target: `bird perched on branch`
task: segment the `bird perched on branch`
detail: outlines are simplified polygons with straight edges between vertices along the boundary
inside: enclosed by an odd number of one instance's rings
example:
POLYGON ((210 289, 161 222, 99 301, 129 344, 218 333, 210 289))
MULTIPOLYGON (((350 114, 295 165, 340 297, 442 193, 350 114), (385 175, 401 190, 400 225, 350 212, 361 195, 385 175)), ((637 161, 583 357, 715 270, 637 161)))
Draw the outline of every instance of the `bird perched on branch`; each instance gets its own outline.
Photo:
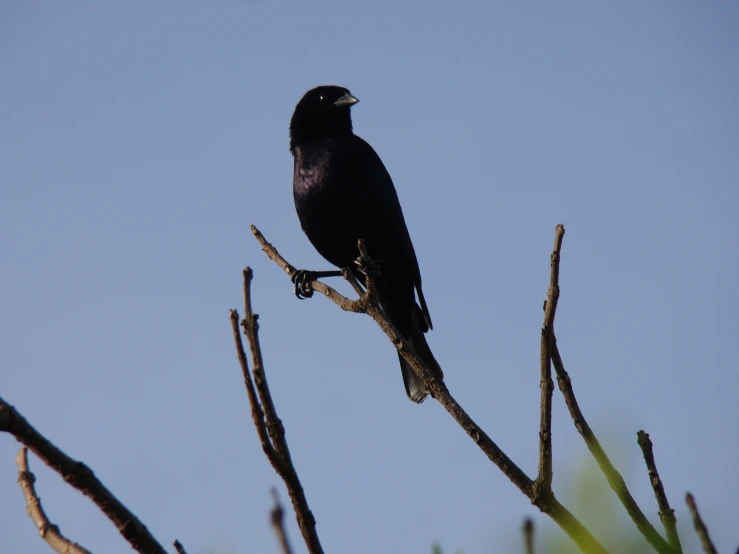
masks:
MULTIPOLYGON (((441 380, 443 374, 423 335, 433 326, 423 293, 420 270, 396 191, 389 174, 375 150, 361 138, 353 133, 350 108, 359 101, 347 89, 336 86, 321 86, 308 91, 297 104, 290 125, 290 149, 294 159, 293 191, 295 204, 302 228, 317 251, 331 264, 354 272, 361 283, 360 273, 372 271, 382 311, 423 360, 430 371, 441 380), (358 260, 358 239, 363 239, 373 267, 364 267, 358 260)), ((422 382, 399 354, 401 368, 407 395, 414 402, 422 402, 428 393, 422 382)), ((315 278, 341 274, 336 271, 315 272, 301 271, 296 276, 296 294, 299 298, 311 295, 304 283, 315 278)))

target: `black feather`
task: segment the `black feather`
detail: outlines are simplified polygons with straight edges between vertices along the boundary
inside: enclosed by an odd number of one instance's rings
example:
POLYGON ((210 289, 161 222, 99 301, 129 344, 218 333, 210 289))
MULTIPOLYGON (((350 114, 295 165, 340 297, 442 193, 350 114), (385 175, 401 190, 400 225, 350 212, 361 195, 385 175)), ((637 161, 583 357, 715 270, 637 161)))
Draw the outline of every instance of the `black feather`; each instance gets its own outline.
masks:
MULTIPOLYGON (((353 133, 350 110, 351 103, 358 101, 344 87, 322 86, 308 91, 296 106, 290 125, 290 149, 294 157, 293 189, 295 205, 303 230, 318 252, 332 264, 341 268, 352 267, 358 255, 357 240, 364 239, 370 257, 381 265, 381 275, 376 281, 379 299, 385 313, 399 331, 413 346, 432 372, 442 379, 443 375, 427 344, 424 335, 432 326, 430 314, 423 295, 420 269, 393 182, 380 158, 369 144, 353 133), (416 304, 415 292, 421 305, 416 304)), ((401 367, 408 397, 420 403, 427 394, 425 387, 401 358, 401 367)))

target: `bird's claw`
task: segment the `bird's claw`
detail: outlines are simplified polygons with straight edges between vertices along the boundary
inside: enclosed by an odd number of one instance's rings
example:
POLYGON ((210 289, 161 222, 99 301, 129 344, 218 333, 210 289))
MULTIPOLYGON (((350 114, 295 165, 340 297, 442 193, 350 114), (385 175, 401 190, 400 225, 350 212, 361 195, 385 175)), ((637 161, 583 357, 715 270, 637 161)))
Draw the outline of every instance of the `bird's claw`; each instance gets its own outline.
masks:
POLYGON ((355 265, 358 271, 365 276, 374 279, 376 279, 382 276, 382 263, 368 258, 359 257, 355 259, 355 265))
POLYGON ((294 292, 296 297, 302 300, 313 296, 313 289, 310 283, 314 280, 315 276, 313 272, 306 270, 298 270, 292 275, 291 280, 294 284, 294 292))

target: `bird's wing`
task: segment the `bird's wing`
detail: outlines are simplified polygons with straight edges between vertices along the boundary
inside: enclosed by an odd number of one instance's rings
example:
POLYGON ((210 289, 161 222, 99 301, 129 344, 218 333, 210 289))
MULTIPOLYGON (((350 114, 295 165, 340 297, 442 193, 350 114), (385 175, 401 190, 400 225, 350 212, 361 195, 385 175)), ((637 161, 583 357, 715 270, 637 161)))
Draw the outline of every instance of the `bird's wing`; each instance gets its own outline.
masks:
POLYGON ((358 175, 356 180, 365 190, 364 198, 373 204, 372 208, 369 212, 375 214, 381 220, 387 231, 387 236, 392 237, 399 242, 403 257, 408 269, 412 272, 414 282, 420 303, 422 315, 428 328, 432 328, 431 317, 422 290, 422 282, 420 270, 415 251, 405 221, 395 187, 389 174, 379 156, 369 144, 358 136, 353 134, 351 148, 355 157, 353 167, 362 169, 362 175, 358 175))

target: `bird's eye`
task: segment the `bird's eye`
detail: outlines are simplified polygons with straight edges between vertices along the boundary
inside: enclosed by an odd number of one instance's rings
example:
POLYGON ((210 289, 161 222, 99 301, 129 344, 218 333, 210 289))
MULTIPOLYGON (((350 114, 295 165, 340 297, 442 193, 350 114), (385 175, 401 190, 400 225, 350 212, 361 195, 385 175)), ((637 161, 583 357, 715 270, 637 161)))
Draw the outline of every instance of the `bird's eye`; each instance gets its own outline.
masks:
POLYGON ((322 101, 324 100, 324 96, 322 95, 319 97, 319 101, 323 102, 322 101))

